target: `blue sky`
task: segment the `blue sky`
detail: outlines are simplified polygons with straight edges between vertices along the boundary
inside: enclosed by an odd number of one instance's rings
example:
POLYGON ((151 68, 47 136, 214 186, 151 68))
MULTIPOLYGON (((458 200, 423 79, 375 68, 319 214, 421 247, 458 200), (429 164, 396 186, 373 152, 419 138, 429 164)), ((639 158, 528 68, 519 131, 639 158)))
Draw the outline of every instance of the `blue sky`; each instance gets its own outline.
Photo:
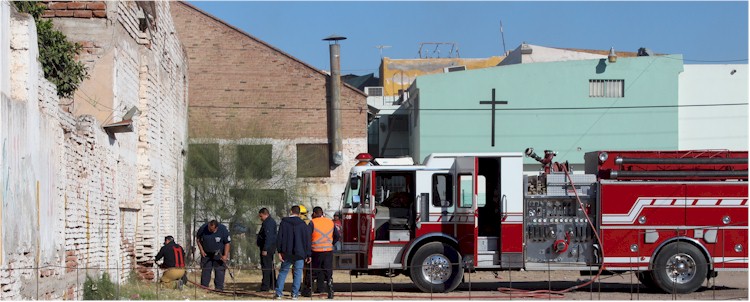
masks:
POLYGON ((646 47, 658 53, 683 54, 686 64, 714 63, 748 63, 748 2, 486 2, 397 2, 391 1, 369 2, 205 2, 189 1, 195 6, 320 69, 329 70, 328 43, 320 40, 334 33, 349 38, 341 42, 342 72, 358 74, 377 73, 381 55, 375 46, 386 45, 391 47, 383 49, 383 56, 400 59, 418 58, 419 42, 456 42, 462 58, 477 58, 502 55, 503 49, 499 24, 502 20, 507 50, 512 50, 522 42, 551 47, 595 49, 608 49, 612 47, 620 51, 636 51, 640 47, 646 47))

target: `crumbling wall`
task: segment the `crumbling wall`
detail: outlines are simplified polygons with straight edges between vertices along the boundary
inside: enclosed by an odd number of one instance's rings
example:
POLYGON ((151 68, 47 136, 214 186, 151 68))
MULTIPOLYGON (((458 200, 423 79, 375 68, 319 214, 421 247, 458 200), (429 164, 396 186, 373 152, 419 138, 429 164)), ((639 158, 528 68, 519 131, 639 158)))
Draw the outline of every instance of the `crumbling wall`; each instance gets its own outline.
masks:
MULTIPOLYGON (((186 140, 186 123, 187 109, 185 53, 175 35, 169 12, 169 3, 105 2, 89 6, 84 2, 55 2, 54 24, 72 40, 84 43, 88 50, 79 57, 95 74, 84 82, 73 99, 58 99, 55 86, 44 79, 38 60, 36 30, 33 19, 28 15, 16 13, 9 1, 0 2, 0 45, 10 45, 0 50, 1 73, 12 76, 0 78, 0 152, 0 234, 0 299, 80 299, 85 275, 98 276, 106 270, 113 280, 125 280, 134 268, 150 267, 164 235, 172 235, 183 242, 182 193, 183 150, 186 140), (122 120, 125 114, 135 106, 139 112, 132 117, 133 132, 109 133, 104 130, 104 125, 122 120), (91 17, 57 18, 58 11, 82 7, 105 11, 91 17), (137 23, 144 9, 152 22, 144 31, 137 23)), ((155 272, 149 268, 141 276, 151 279, 155 272)))

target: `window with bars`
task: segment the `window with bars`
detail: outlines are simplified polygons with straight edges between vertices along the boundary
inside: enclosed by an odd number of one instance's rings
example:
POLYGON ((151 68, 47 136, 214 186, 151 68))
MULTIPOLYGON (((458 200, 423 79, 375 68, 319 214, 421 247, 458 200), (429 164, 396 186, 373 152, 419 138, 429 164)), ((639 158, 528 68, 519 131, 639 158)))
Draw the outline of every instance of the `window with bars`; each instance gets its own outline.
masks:
POLYGON ((589 97, 606 98, 620 98, 624 97, 624 80, 599 80, 589 79, 589 97))
POLYGON ((328 144, 297 144, 297 177, 330 177, 330 168, 328 144))
POLYGON ((237 177, 243 178, 270 179, 272 176, 272 145, 237 145, 237 158, 236 167, 237 177))
POLYGON ((191 178, 215 178, 220 177, 221 173, 220 165, 219 144, 190 144, 188 151, 188 170, 187 175, 191 178))

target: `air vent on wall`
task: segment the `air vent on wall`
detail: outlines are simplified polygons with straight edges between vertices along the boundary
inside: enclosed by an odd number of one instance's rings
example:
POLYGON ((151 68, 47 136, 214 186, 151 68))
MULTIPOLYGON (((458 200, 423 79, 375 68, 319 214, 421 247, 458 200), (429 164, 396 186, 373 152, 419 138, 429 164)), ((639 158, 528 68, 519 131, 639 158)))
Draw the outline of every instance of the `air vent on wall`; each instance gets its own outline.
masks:
POLYGON ((463 66, 455 66, 445 67, 444 70, 445 73, 452 72, 461 71, 466 70, 466 66, 465 66, 461 65, 463 66))
POLYGON ((383 87, 365 87, 365 91, 363 92, 369 96, 383 96, 384 94, 383 87))

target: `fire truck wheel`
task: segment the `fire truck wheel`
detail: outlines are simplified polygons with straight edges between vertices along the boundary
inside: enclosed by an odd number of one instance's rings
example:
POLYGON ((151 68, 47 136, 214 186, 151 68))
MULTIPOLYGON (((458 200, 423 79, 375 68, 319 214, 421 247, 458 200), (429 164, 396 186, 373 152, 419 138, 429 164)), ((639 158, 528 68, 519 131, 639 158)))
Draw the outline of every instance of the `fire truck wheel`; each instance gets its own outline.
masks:
POLYGON ((650 289, 659 289, 654 280, 653 273, 652 271, 643 271, 639 272, 636 272, 636 275, 639 281, 646 287, 650 289))
POLYGON ((461 282, 462 278, 462 267, 460 255, 452 246, 438 242, 433 242, 422 246, 414 255, 411 262, 410 277, 417 287, 424 292, 440 293, 453 291, 461 282))
POLYGON ((664 246, 656 257, 654 264, 653 277, 656 285, 662 290, 668 293, 677 293, 681 294, 690 293, 700 288, 707 275, 708 269, 707 262, 704 256, 698 248, 691 244, 683 242, 675 242, 664 246))

